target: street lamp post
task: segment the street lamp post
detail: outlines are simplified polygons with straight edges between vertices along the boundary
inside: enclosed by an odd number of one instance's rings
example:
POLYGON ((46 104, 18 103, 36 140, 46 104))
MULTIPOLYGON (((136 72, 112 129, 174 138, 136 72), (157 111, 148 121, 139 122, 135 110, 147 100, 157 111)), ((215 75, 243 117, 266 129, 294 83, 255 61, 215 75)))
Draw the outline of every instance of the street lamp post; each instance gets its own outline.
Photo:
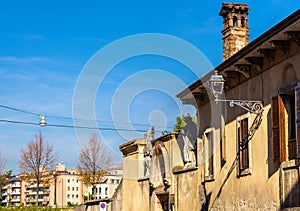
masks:
POLYGON ((261 114, 263 111, 263 105, 261 101, 243 100, 228 100, 220 99, 220 98, 223 93, 225 80, 224 80, 223 76, 218 74, 218 71, 215 71, 214 75, 211 76, 209 82, 209 88, 215 98, 215 102, 229 102, 230 107, 237 106, 238 106, 252 113, 259 114, 261 114))
POLYGON ((57 206, 57 202, 56 198, 57 194, 56 189, 57 179, 57 175, 58 174, 54 173, 54 205, 55 209, 57 206))

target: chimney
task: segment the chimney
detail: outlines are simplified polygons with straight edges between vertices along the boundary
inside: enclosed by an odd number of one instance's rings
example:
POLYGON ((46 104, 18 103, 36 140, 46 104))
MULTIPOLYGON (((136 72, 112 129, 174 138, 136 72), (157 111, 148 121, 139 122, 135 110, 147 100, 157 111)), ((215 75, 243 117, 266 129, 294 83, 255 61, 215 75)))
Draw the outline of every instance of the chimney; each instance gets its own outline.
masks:
POLYGON ((222 3, 222 7, 219 13, 219 15, 223 17, 223 28, 222 32, 223 38, 223 61, 227 60, 230 57, 241 49, 248 44, 249 36, 248 31, 249 33, 248 22, 248 14, 249 8, 246 4, 234 3, 222 3))

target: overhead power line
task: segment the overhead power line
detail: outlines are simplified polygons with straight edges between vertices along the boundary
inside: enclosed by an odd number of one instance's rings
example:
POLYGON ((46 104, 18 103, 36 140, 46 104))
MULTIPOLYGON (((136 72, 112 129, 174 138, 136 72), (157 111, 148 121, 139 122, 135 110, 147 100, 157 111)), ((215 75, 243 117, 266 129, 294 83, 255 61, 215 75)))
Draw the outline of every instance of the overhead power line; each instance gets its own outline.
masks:
MULTIPOLYGON (((117 128, 99 127, 94 127, 82 126, 70 125, 52 124, 47 124, 46 128, 47 127, 53 127, 70 128, 87 129, 94 130, 111 131, 119 131, 136 132, 147 132, 147 130, 133 129, 127 129, 123 128, 115 129, 117 128)), ((30 122, 24 121, 19 121, 3 119, 0 119, 0 123, 6 123, 19 124, 28 125, 41 126, 37 123, 30 122)), ((165 131, 155 131, 158 132, 167 132, 165 131)))
POLYGON ((0 107, 7 109, 16 111, 29 114, 39 116, 40 114, 35 113, 31 112, 16 108, 10 107, 11 106, 0 105, 0 107))
MULTIPOLYGON (((149 127, 152 125, 137 123, 120 122, 114 121, 109 121, 93 119, 85 119, 69 117, 65 116, 47 115, 42 115, 47 118, 64 119, 74 120, 83 121, 94 121, 102 123, 115 124, 125 125, 129 125, 142 126, 149 127)), ((41 116, 41 114, 28 111, 22 109, 16 108, 10 106, 2 105, 0 103, 0 107, 11 110, 28 114, 37 116, 41 116)), ((174 127, 170 126, 155 125, 155 127, 172 128, 174 127)), ((49 126, 48 123, 47 125, 49 126)))

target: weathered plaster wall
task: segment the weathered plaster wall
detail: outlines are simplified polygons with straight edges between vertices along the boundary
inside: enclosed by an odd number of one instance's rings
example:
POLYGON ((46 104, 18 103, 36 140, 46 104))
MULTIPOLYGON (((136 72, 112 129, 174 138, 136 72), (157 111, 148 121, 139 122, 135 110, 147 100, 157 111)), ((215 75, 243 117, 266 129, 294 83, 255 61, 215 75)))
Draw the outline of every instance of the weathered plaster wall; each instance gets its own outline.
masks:
POLYGON ((122 180, 115 192, 113 196, 112 197, 112 201, 110 202, 108 211, 122 211, 122 207, 123 193, 123 182, 122 180))
MULTIPOLYGON (((281 176, 280 175, 280 164, 272 162, 271 108, 271 98, 278 94, 278 90, 292 81, 296 81, 300 80, 300 56, 298 48, 292 45, 289 57, 285 57, 279 50, 274 59, 275 63, 265 63, 263 68, 264 72, 234 88, 226 93, 226 99, 237 99, 258 100, 262 99, 264 104, 264 110, 261 124, 255 133, 249 144, 250 152, 250 164, 251 174, 240 177, 237 176, 237 164, 236 160, 237 150, 237 117, 248 114, 243 109, 236 107, 231 108, 227 104, 226 128, 226 162, 224 166, 221 166, 220 151, 220 129, 211 124, 210 117, 212 116, 210 110, 212 106, 208 103, 201 105, 199 113, 201 121, 200 134, 207 128, 214 126, 216 129, 217 144, 215 149, 214 180, 205 182, 206 197, 209 197, 209 206, 211 210, 278 210, 280 207, 280 197, 284 200, 288 196, 287 192, 291 192, 293 187, 299 185, 299 178, 295 176, 295 172, 285 170, 281 176), (280 187, 280 177, 282 177, 290 178, 292 186, 280 187), (297 76, 291 71, 284 71, 289 64, 293 64, 297 76), (281 188, 285 188, 285 196, 280 192, 281 188)), ((205 165, 200 165, 200 180, 204 182, 203 171, 205 165)), ((256 116, 255 114, 249 114, 249 127, 252 124, 256 116)))
POLYGON ((146 143, 146 139, 137 139, 129 143, 131 144, 126 145, 122 148, 125 153, 123 157, 123 169, 122 192, 122 197, 121 206, 123 211, 135 211, 144 210, 143 206, 145 205, 143 199, 143 193, 139 185, 138 179, 143 177, 144 172, 143 161, 144 155, 143 150, 146 143))
POLYGON ((204 195, 202 191, 199 191, 200 181, 200 180, 197 169, 194 169, 196 170, 185 172, 179 173, 175 175, 175 206, 176 210, 201 210, 201 206, 203 201, 203 195, 204 195))

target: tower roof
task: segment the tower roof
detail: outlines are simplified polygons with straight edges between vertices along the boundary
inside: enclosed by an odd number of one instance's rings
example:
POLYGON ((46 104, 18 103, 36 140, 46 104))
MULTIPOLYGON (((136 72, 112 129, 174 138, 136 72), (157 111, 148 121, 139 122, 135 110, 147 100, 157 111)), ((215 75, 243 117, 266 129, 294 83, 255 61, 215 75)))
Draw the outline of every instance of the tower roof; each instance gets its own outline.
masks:
POLYGON ((246 12, 246 13, 251 9, 246 5, 248 4, 234 3, 228 3, 224 2, 226 3, 222 3, 222 5, 221 9, 219 13, 219 15, 224 17, 228 15, 229 12, 240 11, 246 12))

